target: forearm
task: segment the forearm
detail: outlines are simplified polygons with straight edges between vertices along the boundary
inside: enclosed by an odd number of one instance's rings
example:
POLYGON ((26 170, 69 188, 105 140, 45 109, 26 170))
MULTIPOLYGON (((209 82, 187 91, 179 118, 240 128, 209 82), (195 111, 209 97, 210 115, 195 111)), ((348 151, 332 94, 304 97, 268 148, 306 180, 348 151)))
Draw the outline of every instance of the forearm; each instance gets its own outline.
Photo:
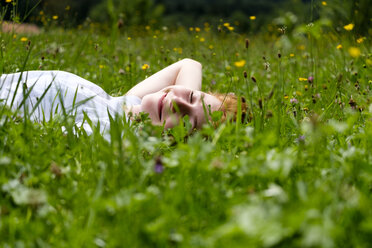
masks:
POLYGON ((126 93, 128 95, 135 95, 141 98, 145 95, 158 91, 166 87, 173 85, 182 85, 189 88, 197 90, 201 90, 202 76, 202 67, 200 63, 194 60, 190 59, 184 59, 167 67, 156 73, 139 83, 126 93))

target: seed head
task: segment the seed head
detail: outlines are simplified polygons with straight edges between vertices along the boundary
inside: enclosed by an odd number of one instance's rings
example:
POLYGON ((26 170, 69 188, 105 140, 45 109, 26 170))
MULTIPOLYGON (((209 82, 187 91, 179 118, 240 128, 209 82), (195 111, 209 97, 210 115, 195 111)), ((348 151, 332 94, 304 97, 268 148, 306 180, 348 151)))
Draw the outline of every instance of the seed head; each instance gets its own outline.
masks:
POLYGON ((247 72, 245 71, 243 72, 244 78, 247 78, 247 72))
POLYGON ((248 49, 249 47, 250 42, 248 38, 245 40, 245 48, 248 49))
POLYGON ((253 75, 251 78, 251 79, 255 84, 257 80, 256 79, 253 75))

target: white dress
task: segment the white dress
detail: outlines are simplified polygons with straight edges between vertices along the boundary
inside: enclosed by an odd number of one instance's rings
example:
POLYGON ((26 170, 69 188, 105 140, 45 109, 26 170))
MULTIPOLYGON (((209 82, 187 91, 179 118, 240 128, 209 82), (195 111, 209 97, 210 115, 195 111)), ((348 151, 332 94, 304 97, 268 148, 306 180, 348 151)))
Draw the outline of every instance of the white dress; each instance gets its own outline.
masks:
MULTIPOLYGON (((136 96, 127 96, 113 97, 107 94, 102 88, 97 85, 74 74, 62 71, 26 71, 22 73, 4 74, 0 77, 0 104, 6 104, 14 110, 19 109, 20 113, 24 115, 24 106, 32 121, 49 121, 56 115, 64 115, 64 113, 74 116, 76 125, 85 129, 88 134, 92 133, 91 127, 84 119, 84 112, 94 124, 100 123, 100 129, 102 133, 108 130, 110 126, 110 122, 108 112, 113 118, 117 115, 123 115, 123 106, 129 107, 135 105, 141 104, 141 99, 136 96), (25 101, 23 100, 25 95, 27 96, 25 101)), ((107 131, 105 136, 107 139, 107 131)))

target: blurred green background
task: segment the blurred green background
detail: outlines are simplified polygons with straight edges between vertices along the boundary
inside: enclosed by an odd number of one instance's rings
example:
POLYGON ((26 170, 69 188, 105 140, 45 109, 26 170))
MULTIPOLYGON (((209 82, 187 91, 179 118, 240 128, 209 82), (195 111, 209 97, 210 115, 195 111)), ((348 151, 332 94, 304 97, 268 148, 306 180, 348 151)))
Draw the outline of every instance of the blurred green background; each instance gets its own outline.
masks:
POLYGON ((58 17, 58 25, 68 28, 77 26, 88 22, 98 24, 103 31, 118 26, 124 30, 129 27, 150 25, 155 27, 200 26, 207 22, 213 24, 222 21, 228 21, 234 24, 238 31, 247 32, 265 31, 271 28, 270 24, 279 25, 289 29, 298 24, 313 22, 322 18, 330 21, 336 26, 342 26, 353 21, 355 25, 355 32, 361 34, 372 33, 371 25, 372 7, 369 0, 331 0, 327 1, 305 0, 193 0, 186 1, 182 0, 67 0, 63 1, 47 0, 5 0, 0 2, 5 8, 2 14, 4 19, 9 20, 11 16, 16 16, 18 21, 32 22, 44 27, 58 17), (328 8, 321 8, 325 4, 328 8), (253 23, 252 18, 255 18, 253 23))

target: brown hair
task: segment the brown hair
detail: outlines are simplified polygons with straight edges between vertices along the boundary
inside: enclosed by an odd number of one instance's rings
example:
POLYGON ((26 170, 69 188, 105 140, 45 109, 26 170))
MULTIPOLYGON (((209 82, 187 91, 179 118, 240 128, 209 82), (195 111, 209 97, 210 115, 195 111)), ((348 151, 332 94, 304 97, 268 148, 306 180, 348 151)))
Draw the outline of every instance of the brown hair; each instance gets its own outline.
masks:
MULTIPOLYGON (((222 94, 220 93, 208 93, 219 99, 222 103, 220 109, 220 110, 224 112, 224 114, 221 119, 221 123, 227 120, 237 121, 238 107, 238 97, 233 93, 222 94)), ((244 97, 241 97, 241 121, 243 122, 248 120, 251 118, 247 115, 248 111, 248 108, 246 100, 244 97)))

